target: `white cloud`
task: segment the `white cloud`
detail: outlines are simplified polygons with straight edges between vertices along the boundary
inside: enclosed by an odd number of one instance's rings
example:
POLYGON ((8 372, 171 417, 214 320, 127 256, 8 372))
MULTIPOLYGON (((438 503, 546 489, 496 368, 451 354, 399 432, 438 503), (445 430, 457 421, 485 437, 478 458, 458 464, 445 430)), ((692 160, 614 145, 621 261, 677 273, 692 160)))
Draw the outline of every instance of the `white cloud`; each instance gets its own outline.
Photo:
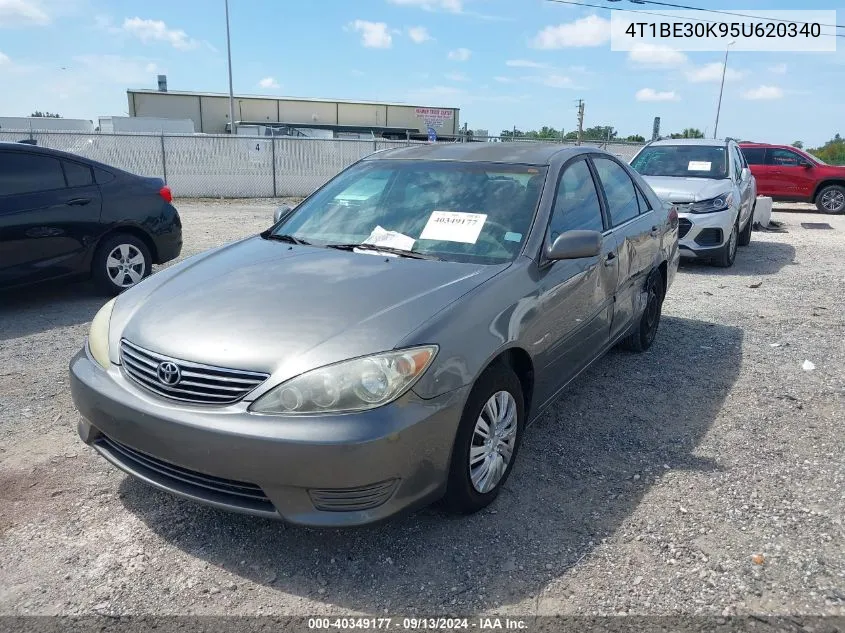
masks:
POLYGON ((5 53, 0 52, 0 67, 7 66, 11 66, 11 61, 8 55, 4 54, 5 53))
POLYGON ((538 82, 548 87, 557 88, 565 88, 572 87, 572 80, 568 77, 554 73, 544 76, 529 78, 533 81, 538 82))
POLYGON ((517 59, 513 60, 506 60, 506 66, 510 67, 523 68, 533 68, 540 69, 549 67, 548 64, 532 61, 530 60, 517 59))
POLYGON ((385 49, 392 47, 392 36, 388 30, 387 24, 383 22, 372 22, 358 19, 350 23, 349 27, 361 34, 362 38, 361 42, 364 47, 385 49))
POLYGON ((47 12, 42 8, 41 3, 37 0, 0 0, 0 27, 27 26, 39 26, 49 24, 51 19, 47 12))
POLYGON ((658 92, 651 88, 644 88, 636 92, 635 97, 637 101, 648 102, 680 101, 680 98, 675 91, 666 91, 658 92))
POLYGON ((455 13, 461 13, 463 9, 462 0, 387 0, 393 4, 403 6, 411 6, 421 8, 430 11, 436 11, 440 10, 455 13))
POLYGON ((675 67, 683 65, 687 63, 688 59, 687 55, 680 51, 674 50, 667 46, 663 45, 647 43, 641 43, 629 51, 628 58, 633 63, 644 66, 659 67, 675 67))
POLYGON ((446 73, 444 77, 452 81, 463 82, 468 81, 468 77, 464 74, 459 72, 454 72, 450 73, 446 73))
POLYGON ((426 28, 421 26, 416 26, 408 29, 408 34, 411 39, 414 43, 419 44, 423 43, 432 39, 426 28))
POLYGON ((780 87, 774 86, 761 85, 757 88, 749 90, 742 93, 742 98, 748 100, 773 100, 780 99, 784 96, 784 92, 780 87))
POLYGON ((259 87, 266 89, 278 89, 281 87, 277 80, 271 76, 269 76, 261 79, 258 83, 259 87))
POLYGON ((459 48, 449 52, 447 57, 451 60, 457 61, 464 62, 469 60, 472 54, 470 50, 465 48, 459 48))
POLYGON ((769 72, 776 74, 786 74, 788 69, 787 64, 782 63, 769 67, 769 72))
POLYGON ((590 15, 570 23, 566 23, 555 26, 547 26, 534 37, 531 44, 534 48, 543 49, 557 49, 571 47, 589 47, 602 45, 610 40, 610 21, 595 15, 590 15))
POLYGON ((185 30, 168 28, 165 22, 161 20, 143 19, 138 17, 124 19, 123 30, 146 43, 157 41, 167 43, 179 50, 188 50, 196 48, 200 44, 196 40, 189 38, 185 30))
MULTIPOLYGON (((719 62, 715 62, 687 71, 686 74, 688 81, 695 83, 710 82, 721 82, 724 65, 719 62)), ((737 80, 744 77, 744 73, 731 68, 727 68, 725 75, 725 81, 737 80)))

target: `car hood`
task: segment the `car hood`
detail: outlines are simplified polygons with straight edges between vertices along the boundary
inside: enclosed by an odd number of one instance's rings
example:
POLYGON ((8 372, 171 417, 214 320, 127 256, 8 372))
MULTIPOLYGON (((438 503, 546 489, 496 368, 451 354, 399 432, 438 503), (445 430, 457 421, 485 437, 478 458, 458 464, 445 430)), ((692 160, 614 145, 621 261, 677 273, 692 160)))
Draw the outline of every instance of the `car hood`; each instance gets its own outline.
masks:
POLYGON ((652 176, 642 176, 662 201, 674 203, 689 203, 713 198, 733 189, 733 183, 728 179, 717 180, 713 179, 699 178, 652 176))
POLYGON ((109 336, 112 361, 116 362, 120 337, 147 349, 174 358, 230 368, 295 375, 310 368, 349 358, 392 349, 403 337, 446 306, 507 267, 409 259, 286 244, 254 237, 196 256, 152 276, 120 296, 114 306, 109 336))

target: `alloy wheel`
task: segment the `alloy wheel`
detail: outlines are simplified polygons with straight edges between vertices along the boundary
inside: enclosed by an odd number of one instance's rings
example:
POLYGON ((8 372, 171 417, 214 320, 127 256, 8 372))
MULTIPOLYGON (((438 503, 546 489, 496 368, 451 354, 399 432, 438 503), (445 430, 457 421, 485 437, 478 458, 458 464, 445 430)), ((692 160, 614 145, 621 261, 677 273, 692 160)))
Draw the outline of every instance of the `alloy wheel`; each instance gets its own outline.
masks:
POLYGON ((845 208, 845 193, 836 189, 825 191, 821 199, 821 206, 827 211, 833 213, 837 213, 841 211, 845 208))
POLYGON ((517 427, 517 405, 513 396, 507 391, 498 391, 487 400, 477 419, 470 447, 469 458, 469 469, 471 482, 476 491, 483 494, 491 491, 498 485, 508 468, 515 448, 517 427))
POLYGON ((128 288, 138 283, 143 277, 147 264, 144 256, 133 244, 120 244, 111 251, 106 259, 106 271, 109 278, 114 285, 121 288, 128 288))

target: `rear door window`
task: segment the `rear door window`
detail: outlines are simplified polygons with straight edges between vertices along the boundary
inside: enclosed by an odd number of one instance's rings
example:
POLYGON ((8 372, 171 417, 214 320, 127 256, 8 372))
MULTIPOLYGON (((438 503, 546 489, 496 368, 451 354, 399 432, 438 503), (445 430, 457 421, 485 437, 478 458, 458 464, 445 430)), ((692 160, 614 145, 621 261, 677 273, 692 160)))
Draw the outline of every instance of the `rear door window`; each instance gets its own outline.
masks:
POLYGON ((769 149, 767 155, 767 164, 771 165, 784 167, 787 166, 797 167, 801 161, 801 157, 796 153, 785 149, 776 148, 772 149, 769 149))
POLYGON ((760 165, 765 163, 765 148, 751 148, 747 147, 745 148, 740 148, 742 154, 749 165, 760 165))
POLYGON ((63 161, 63 164, 68 187, 76 187, 87 186, 93 184, 93 175, 91 169, 86 165, 70 161, 63 161))
POLYGON ((634 184, 631 178, 622 166, 610 159, 602 157, 594 156, 592 160, 594 164, 607 199, 612 225, 618 226, 638 216, 640 209, 634 184))
POLYGON ((0 152, 0 195, 16 195, 61 189, 65 188, 65 180, 60 160, 49 156, 16 151, 14 152, 0 152))

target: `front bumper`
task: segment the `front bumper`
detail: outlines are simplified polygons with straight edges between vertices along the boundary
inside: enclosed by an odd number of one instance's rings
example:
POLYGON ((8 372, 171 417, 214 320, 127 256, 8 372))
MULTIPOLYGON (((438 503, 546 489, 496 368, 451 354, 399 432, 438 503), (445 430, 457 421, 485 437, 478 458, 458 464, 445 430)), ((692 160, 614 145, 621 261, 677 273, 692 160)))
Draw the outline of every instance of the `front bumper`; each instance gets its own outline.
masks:
POLYGON ((729 236, 736 218, 737 209, 728 209, 724 211, 704 214, 679 213, 679 247, 681 256, 689 258, 709 258, 719 254, 729 236))
POLYGON ((444 493, 454 438, 469 386, 429 400, 422 400, 411 392, 389 405, 364 413, 326 416, 283 417, 248 414, 245 402, 223 407, 191 406, 162 399, 133 385, 115 364, 106 372, 83 349, 70 362, 70 378, 73 401, 85 419, 79 423, 79 437, 120 469, 164 491, 227 510, 276 518, 303 525, 334 527, 368 524, 429 503, 444 493))

